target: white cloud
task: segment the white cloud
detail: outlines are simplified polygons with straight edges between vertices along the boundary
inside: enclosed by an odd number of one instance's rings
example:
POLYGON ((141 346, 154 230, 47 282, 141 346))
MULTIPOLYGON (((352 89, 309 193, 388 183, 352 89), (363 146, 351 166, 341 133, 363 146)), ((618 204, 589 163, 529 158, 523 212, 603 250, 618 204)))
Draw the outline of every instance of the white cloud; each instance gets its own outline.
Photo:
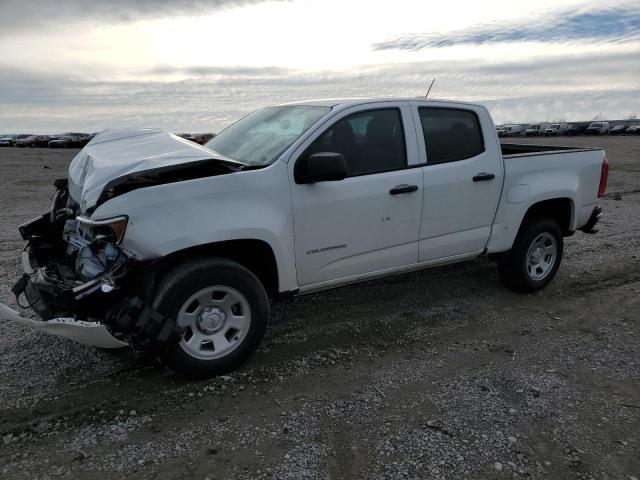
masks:
MULTIPOLYGON (((562 115, 581 118, 601 111, 620 116, 630 109, 640 111, 637 76, 640 69, 639 42, 560 43, 543 40, 475 44, 468 42, 449 48, 426 48, 416 51, 375 49, 372 45, 402 36, 447 35, 478 31, 478 25, 499 27, 504 24, 540 24, 564 11, 588 12, 599 7, 600 2, 573 0, 539 0, 525 3, 490 0, 483 2, 431 2, 400 0, 389 2, 326 0, 259 1, 223 0, 142 1, 109 0, 88 6, 78 0, 21 2, 5 0, 0 9, 0 130, 95 130, 114 125, 158 126, 174 130, 217 130, 234 117, 262 105, 313 97, 415 95, 424 92, 431 78, 436 76, 435 96, 488 102, 498 120, 527 120, 534 113, 543 119, 562 115)), ((608 7, 630 5, 634 2, 613 2, 608 7)))

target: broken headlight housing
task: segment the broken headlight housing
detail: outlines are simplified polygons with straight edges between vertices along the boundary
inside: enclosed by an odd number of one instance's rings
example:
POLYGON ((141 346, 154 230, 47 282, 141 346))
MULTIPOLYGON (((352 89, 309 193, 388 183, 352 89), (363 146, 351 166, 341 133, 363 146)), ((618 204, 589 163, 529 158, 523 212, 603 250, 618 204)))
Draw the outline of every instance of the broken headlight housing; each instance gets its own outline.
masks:
POLYGON ((120 244, 124 237, 128 220, 127 216, 120 216, 103 220, 92 220, 78 215, 76 219, 79 225, 79 229, 82 233, 83 237, 90 241, 100 240, 107 243, 120 244))
POLYGON ((126 216, 121 216, 103 220, 93 220, 79 216, 72 220, 66 221, 63 232, 63 239, 68 243, 67 254, 75 258, 75 272, 80 279, 88 280, 107 273, 122 263, 123 257, 119 245, 124 237, 128 220, 126 216))

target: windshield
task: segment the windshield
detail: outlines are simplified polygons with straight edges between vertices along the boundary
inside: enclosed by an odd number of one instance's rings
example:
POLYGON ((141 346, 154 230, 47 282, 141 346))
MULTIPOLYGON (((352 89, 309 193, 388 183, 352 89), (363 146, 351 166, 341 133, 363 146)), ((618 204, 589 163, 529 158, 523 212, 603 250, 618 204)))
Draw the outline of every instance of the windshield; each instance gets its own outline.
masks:
POLYGON ((251 165, 267 165, 271 163, 298 138, 331 109, 329 107, 311 106, 297 106, 268 107, 257 111, 241 119, 224 130, 204 145, 207 147, 231 159, 251 165))
POLYGON ((589 126, 592 127, 602 127, 602 124, 600 123, 593 123, 589 126))
POLYGON ((557 129, 559 128, 559 124, 553 124, 548 128, 553 129, 557 129))

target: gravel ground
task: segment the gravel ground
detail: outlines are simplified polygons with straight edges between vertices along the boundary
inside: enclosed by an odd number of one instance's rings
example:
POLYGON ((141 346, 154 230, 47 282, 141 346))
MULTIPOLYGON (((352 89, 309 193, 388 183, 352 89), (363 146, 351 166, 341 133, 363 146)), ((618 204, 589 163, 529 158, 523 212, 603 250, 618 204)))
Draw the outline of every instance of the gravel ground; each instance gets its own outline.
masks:
MULTIPOLYGON (((545 291, 530 295, 515 295, 500 284, 494 263, 485 259, 409 274, 275 303, 271 327, 258 353, 238 372, 201 383, 184 380, 163 369, 154 359, 108 353, 38 333, 0 320, 0 478, 113 478, 272 479, 525 478, 640 479, 640 264, 640 137, 533 139, 529 142, 605 146, 611 165, 609 189, 603 204, 606 212, 598 235, 579 234, 567 239, 565 259, 556 279, 545 291)), ((15 226, 47 209, 54 178, 63 176, 75 150, 0 149, 0 223, 0 300, 16 306, 8 288, 19 275, 19 252, 23 245, 15 226)))

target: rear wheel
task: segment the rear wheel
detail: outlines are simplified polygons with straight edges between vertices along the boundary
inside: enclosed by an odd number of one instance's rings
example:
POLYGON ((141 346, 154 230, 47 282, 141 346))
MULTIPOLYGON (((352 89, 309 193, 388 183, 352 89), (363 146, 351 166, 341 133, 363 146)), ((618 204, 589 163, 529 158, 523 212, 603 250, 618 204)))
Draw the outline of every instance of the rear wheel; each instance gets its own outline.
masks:
POLYGON ((502 255, 498 264, 502 280, 513 289, 520 292, 533 292, 544 288, 554 277, 561 263, 563 251, 563 239, 562 232, 557 222, 550 218, 544 217, 539 217, 527 221, 518 234, 511 250, 502 255))
POLYGON ((154 305, 158 311, 175 320, 184 330, 183 335, 166 349, 161 358, 170 368, 189 376, 204 378, 228 372, 240 366, 255 350, 264 336, 269 316, 269 304, 265 289, 255 275, 240 264, 224 259, 196 261, 171 272, 159 285, 154 305))

